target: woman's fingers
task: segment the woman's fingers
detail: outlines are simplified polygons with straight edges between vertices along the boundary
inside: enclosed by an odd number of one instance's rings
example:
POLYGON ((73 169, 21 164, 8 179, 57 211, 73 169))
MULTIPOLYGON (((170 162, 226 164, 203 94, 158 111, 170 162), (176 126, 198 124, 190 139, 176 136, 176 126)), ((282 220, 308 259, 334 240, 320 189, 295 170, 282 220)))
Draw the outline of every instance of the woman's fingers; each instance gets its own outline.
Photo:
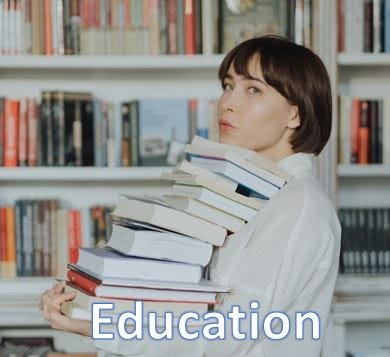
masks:
POLYGON ((71 292, 67 293, 62 293, 52 296, 47 296, 42 308, 43 313, 43 317, 48 321, 51 322, 50 319, 50 315, 52 312, 56 312, 60 313, 61 305, 62 303, 66 301, 71 300, 76 296, 76 292, 71 292))
POLYGON ((64 291, 65 282, 60 282, 50 289, 44 291, 44 292, 41 296, 41 298, 38 306, 41 311, 43 311, 43 307, 48 297, 49 297, 62 293, 63 289, 64 291))

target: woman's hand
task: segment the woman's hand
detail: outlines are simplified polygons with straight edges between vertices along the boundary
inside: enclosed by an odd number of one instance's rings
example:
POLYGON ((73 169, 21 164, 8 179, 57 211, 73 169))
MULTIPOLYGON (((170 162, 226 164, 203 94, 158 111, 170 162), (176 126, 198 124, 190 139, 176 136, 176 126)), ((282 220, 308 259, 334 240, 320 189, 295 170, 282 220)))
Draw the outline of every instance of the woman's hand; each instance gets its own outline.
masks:
POLYGON ((49 322, 52 328, 68 332, 76 333, 87 336, 91 336, 91 326, 90 322, 73 319, 66 316, 61 313, 61 306, 63 302, 71 300, 76 296, 76 292, 63 293, 65 282, 60 282, 50 289, 45 291, 41 296, 39 307, 43 313, 43 317, 49 322))

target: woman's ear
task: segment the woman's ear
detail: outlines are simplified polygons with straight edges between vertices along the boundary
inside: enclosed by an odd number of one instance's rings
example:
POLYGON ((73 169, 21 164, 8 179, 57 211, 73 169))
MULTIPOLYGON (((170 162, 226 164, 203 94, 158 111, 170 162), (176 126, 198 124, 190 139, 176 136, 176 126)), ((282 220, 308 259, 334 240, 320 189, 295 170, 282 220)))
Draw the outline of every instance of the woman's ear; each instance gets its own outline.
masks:
POLYGON ((299 115, 298 108, 297 106, 293 106, 289 109, 291 110, 290 117, 290 118, 287 124, 287 127, 291 129, 294 129, 300 126, 300 119, 299 115))

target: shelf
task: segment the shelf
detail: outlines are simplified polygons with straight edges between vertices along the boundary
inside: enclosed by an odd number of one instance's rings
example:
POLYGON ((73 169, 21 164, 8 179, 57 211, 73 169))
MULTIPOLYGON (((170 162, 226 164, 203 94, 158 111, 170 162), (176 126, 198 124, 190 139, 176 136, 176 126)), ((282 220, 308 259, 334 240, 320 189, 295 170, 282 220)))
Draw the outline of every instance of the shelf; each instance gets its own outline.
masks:
POLYGON ((339 53, 338 56, 338 64, 341 66, 382 66, 390 66, 390 53, 339 53))
MULTIPOLYGON (((375 296, 373 297, 381 296, 385 296, 390 297, 390 275, 342 275, 340 274, 337 279, 335 289, 335 296, 375 296)), ((389 308, 390 310, 390 303, 389 308)))
POLYGON ((162 172, 171 170, 171 167, 117 167, 113 168, 109 167, 27 167, 19 167, 17 168, 0 168, 0 182, 19 181, 75 181, 94 181, 92 182, 103 181, 160 181, 160 176, 162 172))
POLYGON ((372 178, 379 177, 390 177, 390 165, 374 164, 365 165, 349 164, 339 164, 337 167, 337 173, 339 177, 374 177, 372 178))
POLYGON ((43 56, 22 55, 18 56, 0 56, 0 69, 77 69, 100 70, 114 69, 119 70, 141 70, 154 69, 158 70, 171 69, 217 69, 225 55, 167 55, 145 56, 141 55, 137 56, 100 56, 43 56))
POLYGON ((55 281, 52 277, 20 277, 18 278, 0 278, 0 302, 9 301, 9 302, 26 301, 34 301, 38 302, 39 297, 43 291, 51 287, 55 281))

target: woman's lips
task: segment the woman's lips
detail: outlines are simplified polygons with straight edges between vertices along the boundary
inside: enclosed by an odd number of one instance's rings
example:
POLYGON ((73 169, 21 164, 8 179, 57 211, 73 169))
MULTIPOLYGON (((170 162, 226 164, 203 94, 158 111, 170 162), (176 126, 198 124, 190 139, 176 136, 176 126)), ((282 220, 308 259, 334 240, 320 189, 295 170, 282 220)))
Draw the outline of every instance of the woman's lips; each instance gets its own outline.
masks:
POLYGON ((234 129, 235 129, 235 125, 234 127, 230 122, 225 119, 220 119, 219 124, 220 130, 223 131, 228 131, 234 129))

